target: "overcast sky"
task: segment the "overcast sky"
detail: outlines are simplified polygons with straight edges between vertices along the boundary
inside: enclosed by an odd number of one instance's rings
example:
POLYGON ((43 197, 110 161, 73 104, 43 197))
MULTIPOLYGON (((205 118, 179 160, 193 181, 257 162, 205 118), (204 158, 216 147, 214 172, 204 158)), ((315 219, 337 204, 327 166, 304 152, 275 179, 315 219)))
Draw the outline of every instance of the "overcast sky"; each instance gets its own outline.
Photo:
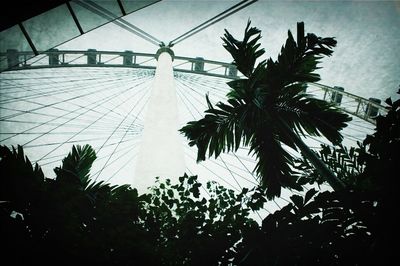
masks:
MULTIPOLYGON (((287 30, 291 29, 295 35, 297 21, 305 21, 306 32, 312 32, 322 37, 336 37, 338 44, 332 57, 325 60, 321 71, 322 83, 332 86, 342 86, 349 92, 368 98, 372 97, 384 99, 390 96, 397 97, 395 93, 400 83, 400 1, 273 1, 261 0, 251 5, 175 46, 174 51, 176 55, 193 57, 200 56, 208 59, 228 62, 232 60, 228 52, 223 49, 221 38, 226 28, 238 38, 242 36, 248 19, 252 20, 252 25, 262 29, 262 45, 267 51, 265 57, 276 57, 287 36, 287 30)), ((164 0, 123 18, 164 42, 168 42, 240 1, 224 0, 220 1, 208 0, 164 0)), ((97 29, 63 45, 61 49, 81 49, 94 48, 100 50, 132 50, 138 52, 156 53, 156 46, 111 23, 97 29)))

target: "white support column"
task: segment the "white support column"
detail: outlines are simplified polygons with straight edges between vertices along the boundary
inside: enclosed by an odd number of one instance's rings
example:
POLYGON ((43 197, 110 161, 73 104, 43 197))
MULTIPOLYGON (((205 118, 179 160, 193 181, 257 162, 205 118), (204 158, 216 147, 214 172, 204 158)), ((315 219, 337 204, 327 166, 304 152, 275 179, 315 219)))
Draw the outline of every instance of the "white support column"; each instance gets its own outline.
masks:
POLYGON ((164 47, 159 49, 157 67, 152 87, 151 97, 148 104, 141 144, 134 177, 133 182, 133 187, 137 188, 140 192, 145 192, 148 187, 154 184, 155 178, 157 176, 164 180, 168 178, 174 181, 184 174, 185 168, 183 149, 178 130, 178 112, 176 92, 172 66, 173 56, 173 52, 168 48, 164 47))

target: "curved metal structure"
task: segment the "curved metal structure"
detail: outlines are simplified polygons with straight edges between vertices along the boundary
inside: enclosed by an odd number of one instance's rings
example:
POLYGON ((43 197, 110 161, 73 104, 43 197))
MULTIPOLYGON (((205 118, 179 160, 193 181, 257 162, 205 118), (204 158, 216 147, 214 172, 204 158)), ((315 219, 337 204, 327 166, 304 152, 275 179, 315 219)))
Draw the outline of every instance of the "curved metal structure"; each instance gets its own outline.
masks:
MULTIPOLYGON (((76 51, 60 50, 54 49, 46 52, 41 58, 29 59, 33 56, 32 52, 21 52, 14 50, 10 50, 6 53, 0 53, 0 61, 3 65, 5 71, 15 70, 48 68, 69 67, 111 67, 116 68, 120 67, 129 68, 155 69, 157 54, 139 53, 128 51, 119 52, 117 51, 99 51, 92 49, 76 51)), ((312 93, 317 97, 335 103, 346 112, 371 123, 375 124, 375 117, 380 114, 385 114, 386 110, 384 106, 380 105, 380 100, 374 98, 366 99, 356 95, 346 92, 342 87, 332 87, 318 83, 311 83, 312 93)), ((173 68, 175 72, 189 73, 229 79, 235 79, 239 77, 238 72, 235 65, 229 63, 207 60, 200 57, 194 58, 174 56, 174 63, 173 68)))
MULTIPOLYGON (((3 65, 2 66, 3 71, 19 70, 24 69, 53 68, 60 67, 121 67, 138 68, 155 69, 157 54, 139 53, 128 51, 119 52, 115 51, 98 51, 94 49, 89 49, 85 51, 79 50, 70 51, 53 49, 53 50, 46 52, 40 58, 30 59, 33 55, 32 52, 21 52, 14 50, 10 50, 6 53, 0 53, 0 61, 3 65)), ((174 71, 190 73, 196 73, 205 75, 232 79, 237 78, 237 72, 236 67, 232 64, 209 60, 206 60, 200 57, 196 58, 183 57, 179 56, 174 56, 174 71)))
MULTIPOLYGON (((2 52, 9 51, 13 53, 17 50, 30 50, 30 53, 25 55, 31 58, 42 54, 59 45, 93 30, 108 23, 112 22, 131 33, 136 35, 156 46, 161 42, 158 39, 148 34, 122 18, 122 17, 158 2, 161 0, 145 0, 141 1, 129 0, 110 0, 106 1, 78 0, 58 0, 53 2, 49 0, 46 7, 46 1, 43 3, 33 3, 30 7, 21 10, 20 3, 11 5, 10 12, 15 14, 6 14, 6 16, 12 16, 10 23, 6 23, 8 28, 2 29, 0 33, 0 48, 2 52), (31 8, 31 10, 25 10, 31 8)), ((8 68, 15 66, 9 64, 8 68)), ((3 66, 0 70, 6 70, 3 66)))

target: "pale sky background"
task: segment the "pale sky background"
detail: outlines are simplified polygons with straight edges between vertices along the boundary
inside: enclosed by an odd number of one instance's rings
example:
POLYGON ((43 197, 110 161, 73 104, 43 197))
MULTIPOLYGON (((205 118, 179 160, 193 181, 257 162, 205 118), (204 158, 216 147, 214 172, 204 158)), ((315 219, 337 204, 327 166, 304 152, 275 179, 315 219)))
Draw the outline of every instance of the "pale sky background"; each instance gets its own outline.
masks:
MULTIPOLYGON (((296 34, 296 22, 305 21, 305 29, 322 37, 335 37, 338 42, 332 57, 325 60, 320 71, 323 84, 344 87, 346 91, 368 98, 375 97, 383 100, 390 96, 397 97, 395 92, 400 84, 400 1, 345 1, 341 0, 321 1, 300 0, 296 1, 275 1, 261 0, 249 6, 176 45, 173 49, 176 55, 192 57, 200 56, 212 60, 228 62, 232 60, 229 54, 222 46, 221 37, 226 29, 239 39, 242 35, 248 19, 252 20, 252 25, 262 30, 262 45, 266 50, 265 58, 270 57, 275 58, 286 39, 288 29, 296 34)), ((165 0, 123 17, 129 22, 166 43, 240 1, 224 0, 220 1, 200 0, 165 0)), ((116 51, 131 50, 138 52, 155 53, 158 47, 111 23, 60 46, 60 49, 83 49, 94 48, 98 50, 111 50, 116 51)))

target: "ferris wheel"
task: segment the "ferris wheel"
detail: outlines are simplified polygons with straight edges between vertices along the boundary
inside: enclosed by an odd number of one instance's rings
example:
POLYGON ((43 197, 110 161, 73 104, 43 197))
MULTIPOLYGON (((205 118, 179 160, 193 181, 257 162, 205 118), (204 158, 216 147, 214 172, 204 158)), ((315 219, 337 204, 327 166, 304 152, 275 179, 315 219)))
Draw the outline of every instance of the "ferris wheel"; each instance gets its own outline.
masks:
MULTIPOLYGON (((139 53, 131 51, 103 51, 91 49, 77 51, 52 49, 41 52, 37 50, 25 51, 10 49, 0 55, 0 60, 3 70, 0 74, 1 89, 0 108, 0 145, 21 145, 29 159, 41 166, 46 176, 52 177, 52 171, 68 153, 73 145, 89 144, 96 150, 97 158, 91 170, 92 179, 117 184, 131 184, 143 190, 153 183, 155 175, 173 179, 184 173, 198 176, 200 182, 204 184, 211 179, 226 187, 240 192, 243 187, 254 187, 259 183, 253 172, 256 161, 244 146, 234 153, 224 154, 196 164, 196 148, 189 146, 187 140, 176 131, 189 121, 197 120, 203 117, 207 104, 204 97, 207 93, 213 102, 224 101, 229 89, 227 82, 241 77, 235 66, 229 63, 208 60, 200 57, 193 58, 176 56, 171 48, 163 45, 155 54, 139 53)), ((310 84, 307 93, 335 104, 354 117, 343 133, 346 145, 354 146, 375 128, 374 117, 386 111, 375 98, 365 99, 346 92, 340 87, 332 87, 321 84, 310 84)), ((292 191, 286 191, 281 198, 274 200, 267 212, 283 207, 292 191)), ((183 40, 208 25, 204 24, 175 39, 175 43, 183 40)), ((310 147, 317 149, 324 140, 310 137, 307 141, 310 147)), ((152 42, 158 40, 146 35, 152 42)), ((248 5, 250 1, 241 1, 248 5)), ((232 9, 225 15, 236 10, 232 9)))
MULTIPOLYGON (((62 159, 70 150, 72 145, 90 144, 95 149, 98 158, 92 168, 92 179, 120 184, 133 182, 144 136, 144 128, 152 99, 155 105, 162 105, 165 98, 156 99, 164 95, 151 95, 155 84, 157 58, 161 54, 141 54, 128 51, 118 52, 96 51, 92 49, 86 51, 51 51, 39 58, 30 59, 8 71, 1 72, 1 145, 22 145, 28 157, 41 166, 47 176, 52 177, 52 169, 60 165, 62 159)), ((213 101, 223 101, 229 89, 225 82, 239 77, 236 68, 231 64, 207 60, 200 58, 173 57, 167 52, 162 52, 170 59, 172 83, 175 92, 178 123, 175 127, 175 132, 189 121, 200 119, 207 106, 204 95, 208 94, 213 101)), ((235 153, 222 154, 217 160, 212 158, 202 163, 196 163, 196 148, 190 147, 183 136, 179 136, 180 147, 161 148, 159 143, 151 150, 149 146, 143 149, 150 150, 150 157, 142 158, 141 165, 151 169, 157 168, 158 160, 152 159, 157 149, 168 151, 164 158, 170 166, 168 159, 182 149, 184 168, 181 173, 198 174, 201 182, 214 180, 227 187, 239 191, 244 187, 256 186, 258 181, 253 172, 255 161, 247 148, 241 148, 235 153)), ((352 146, 373 131, 374 125, 373 117, 385 110, 376 103, 344 92, 337 88, 333 88, 319 84, 311 84, 307 92, 334 102, 353 115, 353 120, 343 133, 347 144, 352 146)), ((322 140, 311 138, 312 147, 317 149, 322 140)), ((154 119, 165 120, 165 113, 157 113, 154 119)), ((171 114, 173 108, 169 104, 163 107, 171 114)), ((156 142, 155 136, 150 136, 150 142, 156 142)), ((151 185, 154 180, 148 180, 144 185, 151 185)), ((25 56, 23 52, 17 54, 18 58, 25 56)), ((277 200, 277 207, 284 203, 277 200)))

